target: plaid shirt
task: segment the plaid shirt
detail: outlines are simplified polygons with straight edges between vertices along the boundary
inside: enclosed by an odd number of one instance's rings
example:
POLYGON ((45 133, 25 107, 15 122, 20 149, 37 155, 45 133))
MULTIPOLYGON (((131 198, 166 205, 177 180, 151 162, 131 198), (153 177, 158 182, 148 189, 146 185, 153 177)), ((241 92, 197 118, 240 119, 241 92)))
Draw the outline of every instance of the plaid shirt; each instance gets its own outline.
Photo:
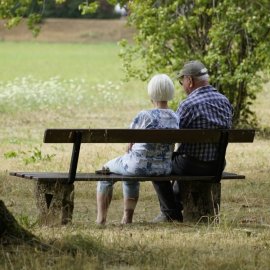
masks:
MULTIPOLYGON (((190 93, 186 99, 180 104, 176 113, 179 117, 179 128, 196 129, 226 128, 231 128, 232 122, 233 109, 230 103, 227 98, 210 85, 201 87, 190 93)), ((181 154, 185 154, 196 159, 204 161, 212 161, 216 159, 217 148, 217 144, 197 143, 199 144, 181 144, 178 150, 181 154)))

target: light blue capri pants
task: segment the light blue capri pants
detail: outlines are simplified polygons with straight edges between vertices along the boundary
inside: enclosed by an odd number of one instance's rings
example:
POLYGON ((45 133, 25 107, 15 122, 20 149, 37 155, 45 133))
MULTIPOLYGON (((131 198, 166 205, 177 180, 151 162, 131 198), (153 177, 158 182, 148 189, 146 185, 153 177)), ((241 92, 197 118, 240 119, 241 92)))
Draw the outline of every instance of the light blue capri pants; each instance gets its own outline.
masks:
MULTIPOLYGON (((122 182, 123 192, 124 198, 138 198, 139 194, 140 182, 136 181, 124 181, 122 182)), ((129 176, 134 176, 134 174, 128 173, 125 171, 122 160, 121 156, 111 160, 104 165, 105 168, 109 168, 110 172, 117 174, 119 174, 129 176)), ((112 180, 107 180, 103 181, 99 181, 97 185, 97 192, 105 194, 109 194, 113 189, 113 186, 116 181, 112 180)))

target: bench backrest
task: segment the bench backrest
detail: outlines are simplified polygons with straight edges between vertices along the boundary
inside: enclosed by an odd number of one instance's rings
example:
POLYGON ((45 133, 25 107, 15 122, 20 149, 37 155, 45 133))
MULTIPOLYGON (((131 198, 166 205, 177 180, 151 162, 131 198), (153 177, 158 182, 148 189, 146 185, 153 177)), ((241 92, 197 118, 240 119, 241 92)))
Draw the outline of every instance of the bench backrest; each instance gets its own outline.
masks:
POLYGON ((227 145, 229 143, 249 143, 253 142, 255 134, 255 130, 247 129, 219 129, 183 129, 179 130, 173 129, 158 129, 154 130, 136 129, 46 129, 44 136, 44 143, 73 143, 73 149, 70 166, 68 183, 73 183, 75 180, 81 143, 142 143, 217 143, 218 145, 217 170, 215 178, 217 182, 220 181, 224 164, 227 145))
POLYGON ((154 130, 136 129, 46 129, 44 136, 44 143, 75 143, 78 133, 81 137, 81 143, 127 143, 131 142, 159 143, 182 143, 180 142, 189 143, 219 143, 222 132, 228 132, 228 143, 246 143, 253 142, 255 133, 255 130, 245 129, 233 129, 229 130, 209 129, 183 129, 179 130, 171 129, 158 129, 154 130))

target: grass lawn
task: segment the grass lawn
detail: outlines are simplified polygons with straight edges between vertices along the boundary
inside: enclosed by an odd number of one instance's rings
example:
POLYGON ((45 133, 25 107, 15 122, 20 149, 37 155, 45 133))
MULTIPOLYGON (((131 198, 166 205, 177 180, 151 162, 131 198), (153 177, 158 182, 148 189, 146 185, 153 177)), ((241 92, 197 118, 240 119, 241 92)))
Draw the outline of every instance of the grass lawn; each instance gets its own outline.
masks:
POLYGON ((1 71, 1 81, 13 80, 16 77, 24 77, 30 75, 36 78, 46 80, 52 77, 58 76, 63 79, 83 79, 90 83, 99 83, 105 80, 111 80, 118 81, 123 77, 123 73, 121 70, 121 63, 118 57, 118 46, 114 43, 95 44, 47 43, 42 43, 34 42, 30 43, 20 42, 4 42, 0 43, 1 71))
MULTIPOLYGON (((142 183, 139 203, 136 210, 134 224, 127 226, 120 225, 122 206, 122 194, 120 182, 115 185, 114 195, 108 218, 108 225, 102 228, 95 225, 95 183, 76 183, 73 225, 59 228, 40 227, 36 224, 37 214, 33 193, 34 182, 8 177, 8 171, 68 171, 71 147, 67 145, 42 145, 42 136, 45 128, 122 128, 127 127, 138 110, 152 108, 146 93, 146 84, 138 81, 124 82, 117 45, 111 43, 95 44, 20 43, 2 42, 0 46, 0 121, 1 125, 0 142, 0 190, 1 198, 20 223, 51 246, 50 250, 45 252, 26 246, 1 246, 0 257, 0 269, 270 269, 270 196, 269 139, 257 137, 253 144, 230 145, 227 154, 227 170, 245 174, 248 178, 244 181, 228 181, 222 184, 221 224, 172 224, 154 225, 149 222, 159 211, 157 198, 150 183, 142 183)), ((83 145, 78 170, 84 172, 100 168, 104 162, 123 153, 126 145, 105 145, 83 145)), ((260 95, 254 107, 263 126, 269 128, 270 119, 269 98, 270 87, 268 83, 260 95)))

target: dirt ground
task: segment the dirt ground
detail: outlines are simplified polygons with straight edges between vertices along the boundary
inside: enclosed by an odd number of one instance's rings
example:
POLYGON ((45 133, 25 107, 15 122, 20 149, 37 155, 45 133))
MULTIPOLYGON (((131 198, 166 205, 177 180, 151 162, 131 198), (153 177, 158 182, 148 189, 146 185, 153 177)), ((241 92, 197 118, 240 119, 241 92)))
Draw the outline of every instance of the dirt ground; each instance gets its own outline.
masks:
POLYGON ((31 41, 54 42, 75 42, 86 43, 109 42, 116 42, 124 38, 131 40, 134 31, 126 25, 126 19, 108 20, 97 20, 75 19, 48 19, 43 21, 41 31, 37 38, 33 37, 31 32, 27 28, 26 22, 24 21, 17 26, 9 30, 4 27, 4 22, 0 20, 0 41, 31 41))

